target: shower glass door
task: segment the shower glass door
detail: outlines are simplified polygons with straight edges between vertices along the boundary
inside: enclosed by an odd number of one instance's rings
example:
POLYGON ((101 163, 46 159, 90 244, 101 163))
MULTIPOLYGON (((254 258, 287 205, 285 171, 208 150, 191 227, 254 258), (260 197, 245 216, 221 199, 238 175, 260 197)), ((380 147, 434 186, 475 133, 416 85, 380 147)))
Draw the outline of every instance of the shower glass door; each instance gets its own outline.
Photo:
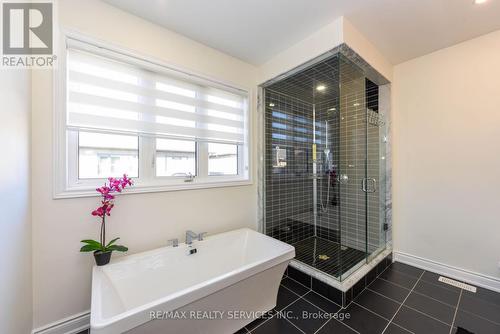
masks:
POLYGON ((385 117, 379 107, 379 86, 366 79, 366 102, 367 138, 367 178, 365 182, 365 190, 367 194, 367 240, 368 262, 378 255, 386 247, 386 213, 385 209, 386 197, 386 144, 387 140, 385 122, 385 117))
POLYGON ((340 236, 342 264, 341 281, 366 262, 367 250, 367 194, 364 190, 367 178, 367 170, 366 166, 367 156, 367 130, 366 107, 365 76, 362 70, 341 54, 339 58, 340 107, 340 161, 339 165, 340 215, 341 227, 340 236))

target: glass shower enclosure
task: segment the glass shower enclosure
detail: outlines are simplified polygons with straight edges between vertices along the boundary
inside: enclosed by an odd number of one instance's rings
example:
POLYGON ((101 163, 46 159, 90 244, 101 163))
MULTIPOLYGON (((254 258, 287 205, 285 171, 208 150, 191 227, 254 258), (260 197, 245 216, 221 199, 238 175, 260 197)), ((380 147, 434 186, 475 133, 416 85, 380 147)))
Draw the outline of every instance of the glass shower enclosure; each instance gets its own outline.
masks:
POLYGON ((263 221, 266 234, 295 246, 297 261, 314 270, 318 270, 338 280, 343 280, 358 268, 372 259, 387 246, 385 164, 386 130, 384 118, 379 107, 379 83, 368 76, 367 71, 341 52, 333 52, 319 60, 263 85, 264 121, 263 221))

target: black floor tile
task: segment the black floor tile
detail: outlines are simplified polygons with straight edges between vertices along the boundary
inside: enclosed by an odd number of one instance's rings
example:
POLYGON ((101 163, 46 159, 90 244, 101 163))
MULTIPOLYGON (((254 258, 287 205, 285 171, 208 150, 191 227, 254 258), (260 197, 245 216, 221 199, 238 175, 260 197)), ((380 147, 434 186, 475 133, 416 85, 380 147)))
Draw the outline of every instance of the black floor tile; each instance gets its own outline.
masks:
POLYGON ((289 267, 288 272, 288 276, 296 281, 309 288, 311 287, 311 276, 299 270, 292 267, 289 267))
POLYGON ((400 305, 392 300, 370 290, 364 290, 355 300, 355 302, 365 307, 383 317, 389 320, 394 316, 398 309, 400 305))
POLYGON ((422 275, 421 280, 438 286, 445 289, 457 292, 460 292, 461 289, 445 283, 443 283, 438 280, 441 275, 431 272, 427 271, 422 275))
POLYGON ((441 322, 409 308, 403 306, 398 312, 395 317, 393 321, 396 324, 407 329, 416 334, 431 334, 449 334, 451 326, 445 324, 441 322))
POLYGON ((476 293, 471 292, 464 290, 463 292, 464 296, 470 296, 478 298, 483 300, 489 303, 496 305, 500 307, 500 293, 489 290, 483 288, 477 287, 477 289, 476 293))
POLYGON ((273 317, 252 331, 252 333, 257 334, 299 334, 302 332, 298 329, 288 321, 282 317, 277 315, 273 317))
POLYGON ((301 296, 311 290, 309 288, 294 280, 288 277, 281 281, 281 284, 292 291, 293 292, 301 296))
MULTIPOLYGON (((312 277, 312 290, 290 278, 284 277, 278 295, 277 307, 268 315, 244 327, 250 332, 261 334, 271 333, 276 334, 314 333, 324 334, 337 333, 353 334, 357 332, 363 334, 375 333, 380 334, 385 329, 384 334, 441 334, 449 334, 453 322, 452 334, 460 327, 474 334, 500 334, 500 294, 479 288, 476 294, 439 282, 439 275, 396 262, 391 265, 382 275, 362 290, 362 284, 356 288, 362 293, 345 309, 341 310, 342 292, 312 277), (460 305, 456 308, 461 294, 460 305), (310 316, 305 318, 304 311, 310 316), (388 325, 389 321, 393 316, 393 321, 388 325), (399 307, 404 300, 404 305, 399 307)), ((308 277, 291 269, 291 276, 307 284, 308 277)), ((238 334, 245 333, 245 329, 241 329, 238 334)), ((372 271, 371 279, 375 278, 372 271)))
POLYGON ((464 294, 460 300, 459 310, 466 311, 487 319, 500 325, 500 306, 488 302, 483 299, 468 294, 466 295, 464 294))
POLYGON ((275 310, 279 311, 286 307, 290 304, 296 300, 300 298, 300 296, 299 296, 283 286, 280 286, 278 294, 277 303, 275 310))
POLYGON ((390 269, 392 269, 398 271, 407 275, 416 277, 420 277, 424 271, 424 270, 405 264, 399 262, 395 262, 391 264, 390 269))
POLYGON ((350 314, 349 318, 346 317, 343 322, 352 328, 361 333, 366 334, 372 334, 370 333, 378 334, 382 333, 389 321, 373 313, 354 303, 352 303, 344 310, 342 310, 338 313, 350 314))
MULTIPOLYGON (((413 333, 393 323, 392 322, 384 332, 384 334, 411 334, 413 333)), ((431 334, 430 332, 429 334, 431 334)))
POLYGON ((470 313, 458 310, 455 321, 454 326, 463 328, 473 333, 480 334, 496 334, 500 333, 500 325, 490 322, 482 318, 480 318, 470 313))
POLYGON ((418 279, 418 277, 412 276, 407 275, 395 270, 391 268, 389 268, 383 272, 379 277, 408 289, 412 289, 418 279))
POLYGON ((412 308, 424 313, 432 317, 440 320, 448 324, 452 324, 456 308, 448 305, 441 302, 418 293, 412 292, 407 299, 404 304, 405 305, 412 308))
POLYGON ((438 285, 421 280, 417 284, 414 290, 419 293, 433 298, 455 307, 457 305, 460 294, 460 290, 456 289, 450 289, 444 288, 440 285, 438 285))
POLYGON ((376 279, 372 284, 368 286, 368 289, 372 290, 401 303, 406 297, 410 292, 410 290, 401 287, 393 284, 387 281, 380 279, 376 279))
POLYGON ((326 323, 317 333, 318 334, 353 334, 358 333, 345 325, 341 323, 341 322, 334 319, 332 319, 326 323))
POLYGON ((340 310, 341 306, 333 302, 318 294, 313 291, 310 291, 303 297, 315 305, 319 308, 324 311, 332 314, 335 313, 340 310))
POLYGON ((258 319, 255 320, 251 323, 245 326, 248 331, 251 331, 260 325, 267 320, 268 320, 277 312, 273 310, 264 315, 258 319))
POLYGON ((287 317, 287 319, 307 334, 311 334, 317 331, 325 322, 329 320, 329 314, 321 310, 304 299, 300 299, 291 305, 280 312, 287 317))

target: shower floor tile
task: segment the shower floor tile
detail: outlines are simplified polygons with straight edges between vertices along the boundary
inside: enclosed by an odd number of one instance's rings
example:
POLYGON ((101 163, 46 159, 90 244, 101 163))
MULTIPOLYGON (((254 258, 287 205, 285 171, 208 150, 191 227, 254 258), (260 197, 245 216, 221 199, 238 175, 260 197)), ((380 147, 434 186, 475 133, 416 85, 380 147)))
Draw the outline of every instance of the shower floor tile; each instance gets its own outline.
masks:
POLYGON ((337 277, 346 272, 357 264, 365 259, 365 252, 348 247, 342 246, 338 243, 317 237, 310 237, 292 244, 294 245, 296 252, 296 260, 300 261, 310 266, 318 269, 332 276, 337 277))

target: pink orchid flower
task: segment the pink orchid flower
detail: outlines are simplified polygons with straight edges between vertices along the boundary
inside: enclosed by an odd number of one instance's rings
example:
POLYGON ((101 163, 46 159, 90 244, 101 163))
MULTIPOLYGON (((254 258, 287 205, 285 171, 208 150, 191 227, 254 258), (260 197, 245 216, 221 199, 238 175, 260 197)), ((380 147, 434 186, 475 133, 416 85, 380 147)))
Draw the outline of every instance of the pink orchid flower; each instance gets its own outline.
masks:
POLYGON ((121 180, 121 184, 122 188, 125 188, 127 186, 131 186, 133 185, 133 181, 129 178, 128 178, 126 174, 124 174, 122 179, 121 180))
POLYGON ((116 192, 120 192, 128 186, 133 185, 133 181, 124 173, 123 178, 114 178, 112 177, 108 178, 108 182, 101 187, 97 188, 96 191, 100 193, 103 199, 102 201, 102 205, 90 213, 94 216, 97 216, 102 218, 105 216, 110 216, 111 211, 114 206, 112 201, 116 198, 112 193, 116 192))

